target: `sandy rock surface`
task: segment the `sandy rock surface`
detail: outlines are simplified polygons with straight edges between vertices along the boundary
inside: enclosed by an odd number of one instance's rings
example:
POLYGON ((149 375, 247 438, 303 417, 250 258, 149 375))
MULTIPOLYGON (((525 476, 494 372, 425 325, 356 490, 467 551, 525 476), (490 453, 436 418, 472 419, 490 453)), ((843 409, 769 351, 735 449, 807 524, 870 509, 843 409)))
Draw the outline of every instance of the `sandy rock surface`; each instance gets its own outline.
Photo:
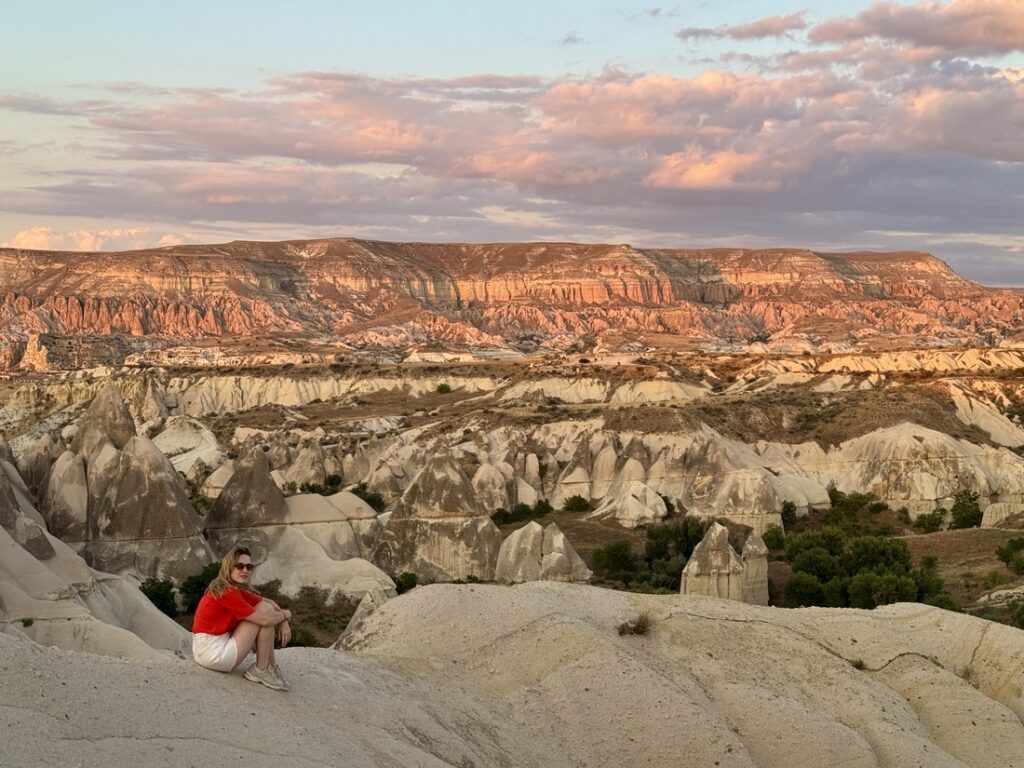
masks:
POLYGON ((1024 704, 1018 683, 1024 662, 1024 632, 920 605, 900 604, 871 612, 817 609, 787 611, 707 598, 639 595, 566 584, 535 583, 513 587, 433 584, 380 604, 341 643, 346 650, 286 649, 279 658, 293 684, 286 695, 179 660, 123 660, 49 649, 0 633, 0 728, 5 735, 4 760, 12 765, 188 766, 244 763, 253 766, 557 766, 597 768, 629 766, 824 766, 981 768, 1024 766, 1024 704), (653 622, 646 636, 620 636, 615 627, 645 611, 653 622))

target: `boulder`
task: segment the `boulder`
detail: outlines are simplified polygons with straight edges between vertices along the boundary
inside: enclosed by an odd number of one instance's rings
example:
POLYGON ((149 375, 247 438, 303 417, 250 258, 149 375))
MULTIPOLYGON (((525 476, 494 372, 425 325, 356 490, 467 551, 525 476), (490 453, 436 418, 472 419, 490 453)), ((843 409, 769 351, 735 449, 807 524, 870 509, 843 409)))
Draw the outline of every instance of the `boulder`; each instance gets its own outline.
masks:
POLYGON ((547 581, 576 582, 586 583, 590 580, 592 573, 561 531, 555 524, 551 522, 544 530, 544 538, 542 548, 541 579, 547 581))
POLYGON ((212 499, 217 499, 224 488, 235 472, 235 462, 229 459, 222 464, 207 477, 199 491, 206 497, 212 499))

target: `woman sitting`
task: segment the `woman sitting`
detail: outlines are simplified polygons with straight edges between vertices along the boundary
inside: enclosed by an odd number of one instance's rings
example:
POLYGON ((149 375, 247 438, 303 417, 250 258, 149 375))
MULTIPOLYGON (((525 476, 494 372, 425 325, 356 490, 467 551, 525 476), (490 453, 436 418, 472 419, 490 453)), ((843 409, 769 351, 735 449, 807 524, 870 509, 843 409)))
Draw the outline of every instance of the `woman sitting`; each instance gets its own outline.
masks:
POLYGON ((193 653, 195 661, 205 668, 227 673, 236 668, 255 646, 256 660, 245 672, 245 678, 276 690, 288 691, 289 685, 275 662, 274 651, 275 631, 283 648, 291 639, 290 611, 281 609, 275 602, 261 597, 248 589, 247 585, 255 567, 249 549, 237 545, 223 559, 218 576, 212 581, 199 604, 193 621, 193 653))

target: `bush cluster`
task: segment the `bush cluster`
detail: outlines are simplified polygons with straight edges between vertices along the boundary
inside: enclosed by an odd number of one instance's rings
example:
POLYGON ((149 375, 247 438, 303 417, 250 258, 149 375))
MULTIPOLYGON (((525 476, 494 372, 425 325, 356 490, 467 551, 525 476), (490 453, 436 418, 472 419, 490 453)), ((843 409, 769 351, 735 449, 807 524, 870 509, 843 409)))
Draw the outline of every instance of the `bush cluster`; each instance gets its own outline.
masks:
POLYGON ((645 531, 646 541, 643 554, 635 553, 630 542, 624 539, 615 541, 594 551, 592 557, 592 568, 597 576, 607 581, 620 582, 624 587, 638 591, 679 591, 681 573, 693 550, 703 537, 712 521, 693 517, 685 517, 670 523, 648 526, 645 531))
POLYGON ((548 500, 540 499, 532 506, 522 503, 515 505, 512 510, 498 509, 491 516, 492 521, 497 525, 504 525, 513 523, 533 520, 545 516, 554 510, 548 500))
POLYGON ((417 586, 418 582, 418 578, 416 574, 409 572, 403 572, 394 579, 396 587, 396 591, 399 595, 409 591, 417 586))
POLYGON ((920 568, 914 569, 906 541, 879 536, 850 535, 839 527, 832 527, 790 535, 785 539, 785 555, 793 570, 785 589, 785 602, 788 607, 815 606, 848 607, 869 609, 885 604, 902 601, 917 601, 952 609, 956 608, 942 581, 936 574, 936 560, 927 557, 920 568))
POLYGON ((185 613, 193 613, 197 607, 208 586, 219 573, 220 563, 215 562, 206 566, 200 573, 191 575, 184 580, 179 590, 185 613))
POLYGON ((563 507, 563 511, 568 512, 586 512, 592 509, 590 502, 580 495, 573 495, 565 500, 563 507))

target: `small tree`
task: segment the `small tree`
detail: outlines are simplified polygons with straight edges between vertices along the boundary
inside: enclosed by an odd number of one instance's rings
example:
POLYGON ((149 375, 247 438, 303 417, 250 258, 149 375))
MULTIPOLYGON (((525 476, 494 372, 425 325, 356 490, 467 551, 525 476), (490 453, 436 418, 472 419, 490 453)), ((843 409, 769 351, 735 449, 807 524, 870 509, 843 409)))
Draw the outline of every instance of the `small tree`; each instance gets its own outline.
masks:
POLYGON ((962 490, 955 494, 951 512, 952 523, 950 527, 954 529, 960 529, 980 526, 983 518, 983 513, 978 503, 979 493, 968 490, 962 490))

